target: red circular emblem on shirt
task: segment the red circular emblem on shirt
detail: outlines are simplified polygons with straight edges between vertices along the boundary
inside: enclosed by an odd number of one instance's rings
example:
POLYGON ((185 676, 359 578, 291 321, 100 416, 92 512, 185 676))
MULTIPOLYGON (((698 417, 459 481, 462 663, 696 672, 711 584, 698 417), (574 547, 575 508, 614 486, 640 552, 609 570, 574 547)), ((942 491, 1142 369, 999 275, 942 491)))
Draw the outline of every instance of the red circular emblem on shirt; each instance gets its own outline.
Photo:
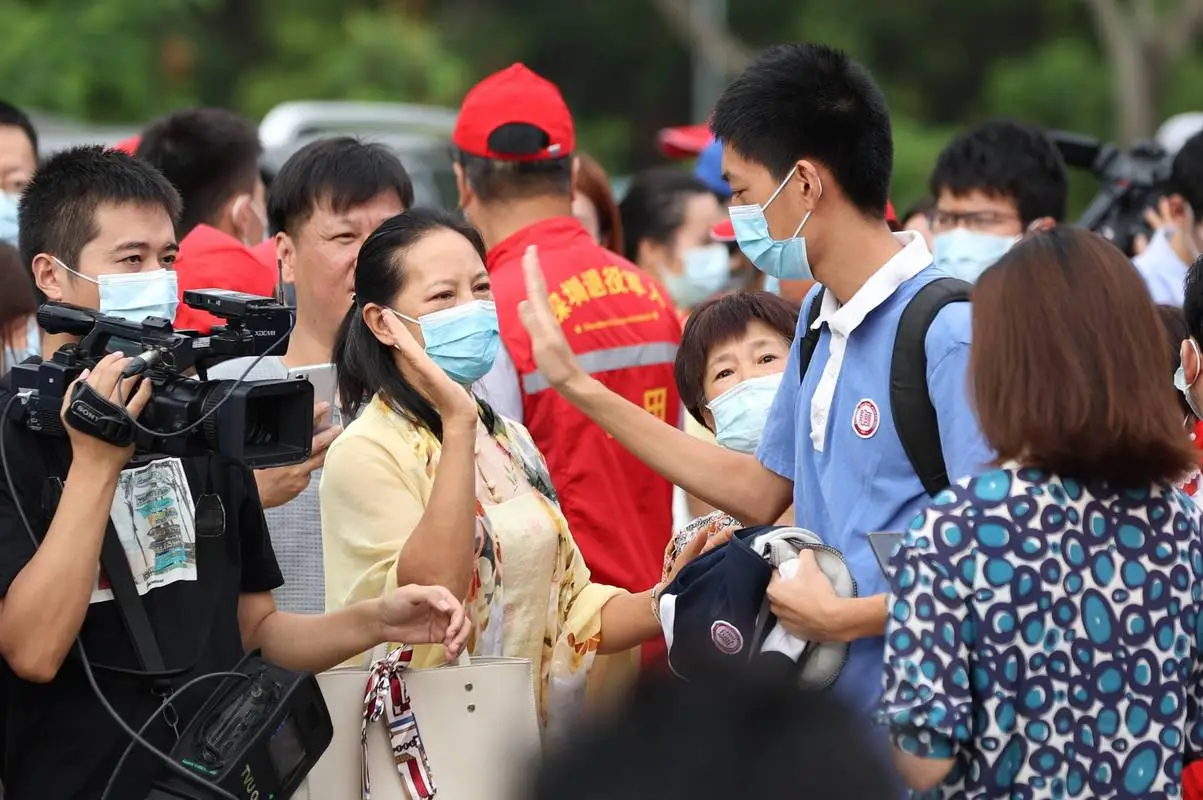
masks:
POLYGON ((857 405, 852 416, 852 426, 855 433, 860 437, 866 439, 872 437, 877 432, 880 422, 880 414, 877 406, 871 399, 863 399, 857 405))
POLYGON ((743 637, 737 627, 730 623, 719 619, 713 623, 711 629, 711 635, 712 641, 721 652, 728 655, 735 655, 742 650, 744 643, 743 637))

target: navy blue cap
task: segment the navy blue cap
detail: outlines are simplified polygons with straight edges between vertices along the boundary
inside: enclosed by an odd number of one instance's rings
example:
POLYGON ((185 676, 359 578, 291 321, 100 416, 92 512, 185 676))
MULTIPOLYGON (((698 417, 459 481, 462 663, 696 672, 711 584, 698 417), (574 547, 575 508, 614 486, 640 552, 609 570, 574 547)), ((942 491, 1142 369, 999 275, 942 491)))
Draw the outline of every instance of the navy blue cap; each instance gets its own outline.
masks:
POLYGON ((672 583, 662 591, 660 601, 661 615, 669 648, 669 664, 675 673, 686 679, 702 669, 716 657, 748 660, 756 653, 767 631, 757 629, 766 591, 774 570, 772 566, 748 544, 758 535, 773 529, 770 525, 738 530, 727 544, 697 558, 683 568, 672 583))
POLYGON ((690 562, 660 595, 659 608, 671 670, 686 679, 702 674, 717 660, 738 660, 790 669, 804 688, 824 689, 834 683, 848 657, 847 642, 810 643, 800 639, 781 626, 769 608, 766 592, 774 571, 779 569, 787 579, 796 574, 799 552, 809 549, 838 597, 856 597, 856 585, 842 553, 826 545, 815 533, 791 526, 757 526, 736 531, 728 543, 690 562))

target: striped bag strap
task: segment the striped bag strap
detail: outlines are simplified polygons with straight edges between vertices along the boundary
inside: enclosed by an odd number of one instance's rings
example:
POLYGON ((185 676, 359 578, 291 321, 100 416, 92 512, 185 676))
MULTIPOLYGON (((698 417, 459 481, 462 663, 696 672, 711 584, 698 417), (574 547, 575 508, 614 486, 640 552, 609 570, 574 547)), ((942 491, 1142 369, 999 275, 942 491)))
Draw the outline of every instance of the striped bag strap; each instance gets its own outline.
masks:
POLYGON ((370 800, 371 796, 367 741, 369 725, 379 723, 383 717, 386 721, 396 769, 401 778, 407 797, 411 800, 429 800, 437 795, 437 787, 432 776, 427 755, 417 724, 404 678, 404 672, 411 664, 413 649, 407 645, 394 650, 385 657, 371 665, 365 693, 361 741, 362 753, 361 780, 362 800, 370 800))

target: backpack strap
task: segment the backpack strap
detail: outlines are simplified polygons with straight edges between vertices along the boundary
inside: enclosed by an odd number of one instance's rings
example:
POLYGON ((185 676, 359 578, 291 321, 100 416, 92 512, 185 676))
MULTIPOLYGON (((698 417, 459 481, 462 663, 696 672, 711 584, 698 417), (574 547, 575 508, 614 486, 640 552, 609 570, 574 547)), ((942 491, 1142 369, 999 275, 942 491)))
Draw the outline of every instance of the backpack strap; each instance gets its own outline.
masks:
POLYGON ((951 302, 969 302, 972 287, 967 282, 953 278, 939 278, 921 288, 904 309, 898 326, 892 359, 890 383, 890 400, 894 424, 908 459, 929 495, 933 496, 949 486, 950 482, 940 440, 937 413, 932 403, 927 383, 926 335, 938 312, 951 302))
POLYGON ((799 346, 799 373, 800 381, 804 380, 823 328, 813 328, 814 324, 820 315, 822 304, 822 299, 826 289, 820 288, 814 294, 807 310, 805 328, 805 335, 799 346))

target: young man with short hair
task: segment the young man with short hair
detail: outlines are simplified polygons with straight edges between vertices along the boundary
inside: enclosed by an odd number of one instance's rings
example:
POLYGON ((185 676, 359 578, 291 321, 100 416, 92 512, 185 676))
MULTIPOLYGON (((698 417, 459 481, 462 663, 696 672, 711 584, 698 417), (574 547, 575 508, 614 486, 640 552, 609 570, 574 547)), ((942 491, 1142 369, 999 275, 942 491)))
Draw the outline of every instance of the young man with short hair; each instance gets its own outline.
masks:
MULTIPOLYGON (((289 158, 274 178, 267 202, 284 280, 296 288, 296 325, 284 355, 266 357, 255 362, 247 380, 282 379, 290 369, 331 362, 337 332, 350 307, 357 256, 362 243, 381 222, 404 211, 414 202, 411 180, 396 155, 383 145, 343 137, 313 141, 289 158)), ((315 434, 311 457, 303 464, 255 472, 274 546, 286 583, 274 594, 282 610, 315 614, 325 609, 324 578, 319 487, 326 450, 341 431, 339 411, 321 406, 319 413, 332 426, 315 434)), ((240 378, 256 359, 234 359, 209 370, 211 378, 240 378)))
MULTIPOLYGON (((892 411, 891 370, 901 317, 919 293, 944 275, 931 267, 931 255, 915 232, 891 233, 885 218, 894 151, 886 100, 867 71, 840 52, 821 45, 801 44, 769 48, 722 94, 711 121, 714 132, 724 143, 724 171, 733 191, 732 217, 740 246, 760 270, 783 279, 815 278, 822 284, 809 293, 756 457, 718 448, 640 414, 576 365, 545 302, 538 260, 532 253, 526 266, 531 302, 522 313, 543 378, 662 476, 747 525, 772 524, 793 502, 796 525, 814 532, 842 553, 857 583, 857 598, 839 599, 813 557, 802 554, 796 579, 775 578, 768 591, 772 610, 791 633, 811 642, 846 641, 853 644, 835 688, 867 716, 881 694, 887 583, 866 536, 873 531, 902 531, 931 498, 901 440, 892 411), (813 352, 804 368, 801 347, 808 339, 813 352)), ((921 374, 908 375, 931 404, 936 422, 926 456, 937 450, 947 479, 959 479, 990 462, 968 399, 966 376, 971 332, 969 304, 956 301, 940 308, 916 345, 925 353, 921 374)))
POLYGON ((1162 189, 1153 221, 1157 223, 1157 228, 1145 247, 1132 261, 1145 280, 1155 303, 1182 307, 1184 300, 1183 286, 1190 266, 1203 251, 1203 132, 1188 139, 1173 159, 1170 178, 1162 189))
POLYGON ((659 578, 664 547, 672 533, 672 485, 642 464, 556 394, 537 372, 516 308, 526 295, 521 264, 526 248, 537 245, 552 284, 554 311, 582 364, 621 395, 670 425, 679 424, 681 404, 672 376, 673 359, 680 339, 680 326, 667 291, 647 273, 597 244, 572 214, 575 168, 573 119, 558 87, 519 63, 485 79, 466 95, 452 137, 458 151, 455 169, 464 214, 480 230, 489 249, 487 262, 504 345, 492 370, 480 384, 483 396, 500 414, 525 424, 546 459, 569 525, 595 581, 642 592, 659 578))
MULTIPOLYGON (((240 116, 221 108, 192 108, 176 112, 153 123, 141 135, 136 154, 163 173, 180 194, 183 204, 179 228, 181 239, 177 269, 181 301, 186 290, 218 288, 271 297, 277 282, 276 270, 256 258, 250 249, 266 238, 265 188, 258 168, 262 149, 255 124, 240 116)), ((175 327, 205 332, 225 322, 206 312, 190 308, 181 302, 175 327)))
POLYGON ((930 219, 935 265, 949 274, 972 283, 1028 230, 1047 227, 1066 219, 1069 185, 1066 167, 1058 149, 1039 128, 1017 122, 1000 120, 991 121, 959 135, 941 152, 929 181, 934 204, 930 219))
MULTIPOLYGON (((446 638, 453 653, 466 633, 458 603, 445 589, 412 586, 335 614, 307 617, 277 611, 270 592, 282 582, 250 472, 214 454, 176 459, 113 444, 66 424, 65 436, 35 432, 11 415, 0 418, 8 468, 0 479, 0 653, 12 674, 0 696, 0 715, 5 721, 3 777, 7 799, 98 798, 128 740, 92 688, 73 642, 80 637, 100 690, 116 713, 137 731, 167 695, 194 677, 232 669, 248 650, 261 649, 265 658, 292 670, 318 672, 384 642, 446 638), (144 608, 166 670, 142 664, 114 597, 115 574, 100 570, 102 544, 106 539, 130 561, 129 588, 144 608), (203 497, 208 514, 196 514, 203 497), (152 679, 146 671, 173 673, 152 679)), ((140 159, 99 147, 82 147, 55 154, 37 171, 21 199, 21 257, 43 297, 140 323, 150 311, 172 310, 176 298, 169 278, 177 250, 175 226, 180 210, 179 196, 162 175, 140 159), (133 286, 134 293, 109 290, 133 286)), ((89 402, 109 416, 138 416, 152 399, 151 382, 121 376, 132 360, 117 351, 79 377, 94 394, 89 402)), ((216 683, 180 695, 143 736, 159 750, 170 751, 176 740, 172 725, 185 729, 216 683)), ((163 765, 142 747, 134 747, 110 796, 144 799, 163 765)), ((42 342, 44 359, 80 337, 49 331, 42 342)), ((16 409, 12 373, 0 383, 0 406, 16 409)))

